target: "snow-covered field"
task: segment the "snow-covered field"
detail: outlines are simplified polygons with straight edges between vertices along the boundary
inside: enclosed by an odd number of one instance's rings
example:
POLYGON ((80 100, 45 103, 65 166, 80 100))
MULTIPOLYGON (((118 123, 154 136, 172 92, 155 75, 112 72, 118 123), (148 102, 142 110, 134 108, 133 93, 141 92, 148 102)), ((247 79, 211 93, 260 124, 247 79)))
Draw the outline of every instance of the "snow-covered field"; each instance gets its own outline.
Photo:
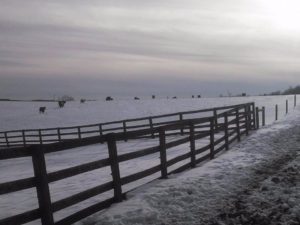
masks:
MULTIPOLYGON (((258 107, 266 106, 266 119, 267 124, 271 124, 274 120, 274 110, 275 104, 279 104, 279 118, 284 118, 285 110, 285 100, 289 99, 290 111, 292 111, 293 105, 293 96, 277 96, 275 97, 259 97, 225 98, 181 99, 162 99, 133 101, 135 100, 105 102, 95 101, 82 104, 78 102, 68 102, 64 108, 59 109, 55 103, 29 102, 0 102, 0 126, 2 131, 16 129, 43 128, 68 126, 89 124, 116 120, 183 111, 207 108, 250 102, 254 101, 258 107), (39 106, 47 106, 47 113, 43 115, 38 113, 39 106)), ((100 184, 111 180, 110 169, 107 167, 50 184, 50 188, 52 201, 56 201, 100 184)), ((105 145, 93 145, 88 147, 83 147, 58 153, 53 153, 46 156, 48 172, 56 171, 65 168, 93 161, 98 159, 107 158, 107 150, 105 145)), ((0 197, 0 219, 26 211, 37 207, 37 201, 34 189, 29 189, 0 197)), ((0 161, 0 183, 28 177, 33 175, 31 159, 24 159, 0 161)), ((121 163, 121 175, 124 176, 141 170, 159 164, 159 154, 154 154, 124 163, 121 163)), ((123 153, 157 145, 157 140, 140 141, 134 140, 126 143, 118 143, 118 149, 119 153, 123 153)), ((88 200, 74 207, 70 207, 54 215, 58 219, 107 197, 111 197, 113 193, 109 192, 88 200)), ((279 133, 277 131, 293 125, 286 125, 298 117, 290 116, 284 120, 287 122, 278 123, 272 128, 262 130, 257 134, 257 138, 264 135, 269 137, 269 133, 279 133)), ((190 147, 186 144, 171 149, 168 153, 168 157, 174 157, 187 151, 190 147)), ((132 185, 125 186, 123 190, 125 191, 130 189, 155 178, 160 177, 158 173, 132 185)), ((115 224, 114 218, 109 218, 110 212, 103 215, 104 221, 114 221, 107 224, 115 224)), ((205 166, 203 170, 206 174, 214 173, 212 169, 205 166)), ((234 150, 232 153, 226 153, 233 157, 239 157, 240 153, 234 150)), ((258 139, 254 139, 246 148, 250 148, 255 141, 262 142, 258 139)), ((258 154, 249 158, 260 158, 262 154, 258 154)), ((173 179, 166 181, 165 189, 173 179)), ((150 217, 145 214, 145 218, 153 219, 150 212, 150 217)), ((202 142, 195 143, 198 145, 206 144, 202 142)), ((116 214, 115 218, 124 218, 116 214)), ((143 224, 138 219, 136 224, 143 224)), ((116 224, 122 224, 120 219, 116 224)), ((170 188, 177 187, 171 184, 170 188)), ((253 154, 258 152, 254 149, 253 154)), ((130 211, 127 215, 131 215, 130 211)))
POLYGON ((274 122, 275 116, 275 105, 279 104, 279 118, 284 116, 285 112, 285 102, 288 98, 290 110, 293 108, 293 95, 288 96, 244 97, 203 98, 199 99, 185 98, 187 99, 158 99, 138 100, 117 100, 108 102, 104 101, 92 101, 82 104, 78 101, 71 102, 67 102, 64 108, 59 108, 56 102, 0 102, 0 131, 15 130, 35 128, 44 128, 70 126, 92 124, 139 117, 156 115, 208 108, 251 102, 255 102, 258 107, 266 106, 266 123, 274 122), (39 114, 38 110, 40 106, 47 106, 46 114, 39 114))

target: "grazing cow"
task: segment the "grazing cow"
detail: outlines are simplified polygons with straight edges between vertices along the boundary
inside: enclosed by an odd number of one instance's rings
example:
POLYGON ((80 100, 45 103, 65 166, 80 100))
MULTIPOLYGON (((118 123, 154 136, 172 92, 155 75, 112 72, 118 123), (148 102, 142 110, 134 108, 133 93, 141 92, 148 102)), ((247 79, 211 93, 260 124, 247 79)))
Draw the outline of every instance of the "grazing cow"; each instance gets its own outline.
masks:
POLYGON ((175 97, 174 95, 173 99, 177 99, 176 95, 175 97))
POLYGON ((134 100, 140 100, 140 98, 136 97, 134 97, 134 100))
POLYGON ((201 98, 201 95, 196 96, 199 98, 201 98))
POLYGON ((152 95, 152 99, 155 99, 155 95, 152 95))
POLYGON ((86 99, 82 99, 81 98, 80 103, 85 103, 86 99))
POLYGON ((106 97, 106 101, 113 101, 113 98, 111 96, 107 96, 109 97, 106 97))
POLYGON ((40 115, 41 113, 44 114, 46 109, 46 107, 40 107, 39 110, 40 115))
POLYGON ((58 101, 58 104, 60 108, 64 107, 65 103, 67 102, 65 101, 58 101))

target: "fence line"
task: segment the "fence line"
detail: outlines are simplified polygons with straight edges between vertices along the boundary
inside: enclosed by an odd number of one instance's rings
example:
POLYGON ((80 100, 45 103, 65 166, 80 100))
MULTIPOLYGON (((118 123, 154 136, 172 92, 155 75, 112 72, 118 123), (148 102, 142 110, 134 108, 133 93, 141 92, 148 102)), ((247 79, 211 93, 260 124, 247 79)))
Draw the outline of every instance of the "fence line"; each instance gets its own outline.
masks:
MULTIPOLYGON (((111 132, 122 132, 126 133, 127 131, 152 128, 159 126, 165 125, 184 120, 184 116, 193 115, 199 117, 199 113, 209 113, 217 118, 217 115, 226 110, 236 107, 243 106, 244 104, 221 107, 206 109, 174 113, 148 117, 144 117, 110 122, 78 126, 64 127, 55 128, 37 129, 16 130, 0 132, 0 147, 15 147, 26 146, 34 144, 46 144, 74 139, 78 139, 86 137, 97 136, 102 136, 111 132), (167 121, 158 121, 161 119, 165 119, 167 121)), ((184 134, 183 128, 179 133, 184 134)), ((217 119, 215 124, 217 127, 217 119)), ((153 139, 153 134, 150 135, 153 139)))
POLYGON ((13 224, 23 224, 37 219, 41 219, 43 225, 64 225, 71 224, 107 207, 113 203, 122 201, 126 194, 122 190, 123 186, 154 174, 160 172, 160 177, 167 179, 169 174, 180 172, 186 169, 195 167, 195 165, 207 160, 212 159, 222 150, 228 150, 230 144, 236 141, 241 141, 241 137, 248 134, 250 130, 257 129, 256 125, 259 115, 255 115, 255 107, 253 102, 235 107, 213 116, 194 119, 188 119, 165 125, 134 131, 125 131, 117 133, 110 133, 102 136, 90 137, 44 145, 37 145, 15 148, 9 148, 0 150, 0 160, 12 159, 22 157, 32 157, 34 172, 34 177, 22 179, 0 184, 0 195, 8 194, 13 192, 35 187, 37 191, 37 195, 39 204, 39 208, 0 220, 0 225, 13 224), (111 167, 112 180, 69 197, 59 200, 55 202, 51 202, 51 197, 49 191, 49 183, 64 179, 90 171, 103 168, 106 167, 111 167), (96 143, 106 143, 109 157, 99 160, 48 173, 44 155, 52 152, 68 150, 80 146, 87 146, 96 143), (123 177, 120 174, 119 163, 138 158, 156 153, 160 153, 160 164, 151 167, 123 177), (113 197, 97 203, 58 221, 53 221, 53 214, 58 211, 81 202, 92 197, 103 193, 113 189, 114 194, 113 197), (159 138, 159 145, 133 151, 128 153, 118 154, 118 142, 133 138, 135 139, 146 136, 152 137, 152 135, 159 138), (183 154, 168 160, 168 149, 186 143, 190 143, 189 152, 183 154), (186 136, 179 135, 179 139, 174 140, 167 142, 167 136, 175 132, 185 134, 186 136), (195 143, 198 140, 206 140, 210 143, 196 149, 195 143), (181 166, 177 164, 185 160, 190 160, 181 166), (176 165, 176 169, 170 167, 176 165))

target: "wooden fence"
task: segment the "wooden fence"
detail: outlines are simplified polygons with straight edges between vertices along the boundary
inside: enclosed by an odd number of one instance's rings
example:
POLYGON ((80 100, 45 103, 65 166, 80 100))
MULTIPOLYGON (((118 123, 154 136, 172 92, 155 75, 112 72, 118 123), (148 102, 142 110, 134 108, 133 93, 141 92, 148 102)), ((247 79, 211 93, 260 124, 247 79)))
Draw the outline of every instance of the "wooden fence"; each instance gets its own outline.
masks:
MULTIPOLYGON (((256 129, 259 129, 260 125, 265 126, 266 122, 266 111, 264 105, 260 110, 257 106, 255 109, 255 113, 256 117, 255 119, 256 129), (261 112, 261 116, 260 118, 260 114, 261 112), (261 117, 261 122, 260 120, 261 117)), ((277 103, 275 106, 275 121, 279 120, 278 119, 279 113, 279 108, 277 103)), ((288 114, 289 110, 289 102, 287 99, 285 102, 285 114, 288 114)), ((294 109, 297 105, 297 97, 298 96, 294 95, 294 109)))
POLYGON ((232 107, 228 110, 206 117, 195 119, 185 119, 170 124, 133 131, 126 131, 99 136, 82 138, 43 145, 33 145, 24 147, 12 148, 8 148, 0 150, 0 160, 4 160, 25 157, 32 157, 34 176, 0 184, 0 195, 4 195, 15 192, 31 188, 36 188, 39 207, 23 213, 0 220, 0 225, 22 224, 39 219, 43 225, 66 225, 71 224, 99 211, 110 206, 113 203, 122 201, 127 193, 121 190, 124 185, 134 182, 159 172, 159 177, 166 179, 169 174, 180 172, 186 169, 194 167, 201 162, 214 158, 216 154, 223 150, 228 150, 231 143, 235 141, 240 141, 243 135, 248 135, 249 131, 256 128, 256 118, 254 103, 250 103, 232 107), (80 165, 48 173, 44 155, 51 153, 70 149, 81 146, 86 146, 98 143, 106 144, 109 157, 80 165), (52 203, 48 184, 97 169, 110 167, 112 180, 66 198, 53 202, 52 203), (157 153, 160 157, 160 164, 123 177, 120 174, 120 163, 145 156, 157 153), (113 189, 113 197, 97 203, 64 218, 58 221, 54 221, 53 214, 63 209, 77 204, 94 196, 99 195, 113 189), (155 146, 133 151, 128 153, 118 154, 118 142, 130 139, 140 138, 146 136, 157 138, 159 144, 155 146), (171 159, 167 157, 169 149, 187 142, 190 146, 187 153, 182 154, 171 159), (166 136, 174 133, 174 131, 184 136, 177 135, 179 138, 170 142, 167 141, 166 136), (195 141, 204 139, 208 140, 207 145, 196 148, 195 141), (172 166, 184 160, 188 160, 188 162, 171 170, 172 166))
MULTIPOLYGON (((133 130, 146 129, 151 129, 159 126, 171 124, 175 122, 182 121, 188 118, 198 118, 204 115, 214 116, 226 110, 245 105, 244 104, 200 110, 181 112, 156 116, 131 119, 103 123, 78 126, 54 128, 38 129, 14 130, 0 132, 0 147, 25 147, 34 144, 46 144, 88 137, 97 136, 102 136, 111 132, 123 132, 125 133, 133 130)), ((252 102, 250 105, 253 111, 254 104, 252 102)), ((153 137, 153 133, 149 135, 153 137)))

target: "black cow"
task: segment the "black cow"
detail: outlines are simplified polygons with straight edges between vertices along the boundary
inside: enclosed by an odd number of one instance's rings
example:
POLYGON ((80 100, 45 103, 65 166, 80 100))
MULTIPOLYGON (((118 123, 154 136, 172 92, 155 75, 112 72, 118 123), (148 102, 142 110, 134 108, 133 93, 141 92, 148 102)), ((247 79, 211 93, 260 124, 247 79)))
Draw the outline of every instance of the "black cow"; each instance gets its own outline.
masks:
POLYGON ((113 101, 113 98, 111 96, 107 96, 109 97, 106 97, 106 101, 113 101))
POLYGON ((60 108, 64 107, 65 103, 67 102, 65 101, 58 101, 58 104, 60 108))
POLYGON ((39 113, 40 113, 44 114, 46 109, 46 107, 40 107, 39 109, 39 113))

